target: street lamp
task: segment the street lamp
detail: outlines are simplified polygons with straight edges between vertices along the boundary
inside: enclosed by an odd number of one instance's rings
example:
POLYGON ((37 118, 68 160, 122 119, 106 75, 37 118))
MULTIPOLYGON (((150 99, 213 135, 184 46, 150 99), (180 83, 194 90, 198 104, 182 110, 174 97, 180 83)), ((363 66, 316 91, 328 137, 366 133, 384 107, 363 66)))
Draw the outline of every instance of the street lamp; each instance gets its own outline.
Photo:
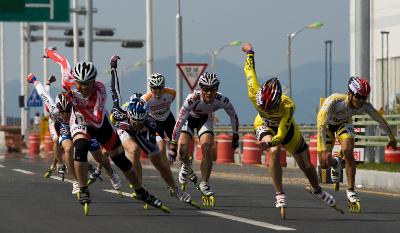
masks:
POLYGON ((212 73, 215 73, 216 71, 216 55, 221 52, 224 48, 234 46, 239 46, 243 43, 239 40, 235 40, 223 46, 217 50, 213 50, 211 54, 211 67, 212 73))
POLYGON ((291 44, 294 37, 302 31, 306 29, 318 29, 322 27, 323 25, 323 24, 319 22, 315 22, 310 24, 309 24, 290 34, 288 34, 288 67, 289 85, 289 97, 292 98, 292 88, 291 71, 291 44))

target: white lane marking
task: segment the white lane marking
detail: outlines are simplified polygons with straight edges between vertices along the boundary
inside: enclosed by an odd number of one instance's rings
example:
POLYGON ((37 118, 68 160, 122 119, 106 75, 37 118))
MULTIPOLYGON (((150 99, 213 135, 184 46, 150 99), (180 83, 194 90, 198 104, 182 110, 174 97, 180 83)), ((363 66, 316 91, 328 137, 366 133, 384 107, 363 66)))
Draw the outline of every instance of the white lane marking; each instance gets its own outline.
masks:
POLYGON ((30 171, 19 169, 11 169, 17 172, 22 172, 20 173, 29 174, 31 175, 36 174, 30 171))
MULTIPOLYGON (((121 194, 116 190, 103 189, 103 191, 112 193, 117 194, 121 194)), ((132 197, 132 193, 122 192, 121 192, 123 196, 132 197)))
POLYGON ((213 211, 197 211, 204 214, 205 214, 223 218, 226 219, 240 222, 248 224, 257 226, 271 229, 276 230, 296 230, 296 229, 272 224, 264 222, 254 220, 240 217, 237 217, 232 215, 224 214, 213 211))
POLYGON ((5 166, 1 164, 0 163, 0 168, 4 168, 5 166))
MULTIPOLYGON (((252 225, 258 226, 275 230, 296 230, 296 229, 272 224, 264 222, 254 220, 245 218, 238 217, 231 215, 224 214, 212 211, 196 211, 205 214, 223 218, 230 220, 236 221, 252 225)), ((114 190, 107 189, 103 189, 103 191, 111 193, 118 194, 118 191, 114 190)), ((132 197, 131 193, 122 192, 122 195, 130 197, 132 197)))
MULTIPOLYGON (((58 176, 50 176, 50 178, 57 180, 62 181, 62 178, 58 176)), ((65 178, 64 181, 67 182, 72 183, 75 181, 68 179, 65 178)))

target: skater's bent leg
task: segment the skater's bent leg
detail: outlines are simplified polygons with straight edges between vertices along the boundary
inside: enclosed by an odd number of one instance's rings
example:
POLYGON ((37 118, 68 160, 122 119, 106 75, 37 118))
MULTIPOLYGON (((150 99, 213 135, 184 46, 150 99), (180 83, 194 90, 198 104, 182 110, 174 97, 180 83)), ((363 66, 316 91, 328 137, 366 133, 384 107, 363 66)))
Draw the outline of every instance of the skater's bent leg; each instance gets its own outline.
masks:
POLYGON ((269 152, 270 158, 269 156, 270 162, 270 174, 275 190, 276 194, 277 193, 283 192, 282 181, 282 168, 280 164, 280 156, 281 152, 279 147, 273 147, 271 148, 270 148, 269 152))
POLYGON ((163 159, 161 154, 160 153, 156 153, 158 154, 149 155, 150 160, 155 168, 159 171, 161 176, 168 186, 174 190, 176 189, 176 185, 171 172, 170 167, 166 160, 163 159))
POLYGON ((53 148, 54 154, 52 167, 56 167, 57 163, 63 164, 62 153, 62 148, 60 144, 58 142, 58 136, 57 138, 53 140, 53 148))
POLYGON ((348 189, 354 190, 355 182, 356 168, 356 164, 355 159, 353 154, 354 148, 354 139, 352 138, 345 138, 341 143, 342 150, 344 154, 345 158, 345 166, 347 179, 348 185, 348 189))
POLYGON ((166 149, 165 142, 161 137, 157 136, 157 141, 158 147, 162 156, 162 159, 166 161, 167 162, 169 161, 166 154, 166 149))
POLYGON ((91 151, 91 153, 93 157, 96 161, 98 163, 97 168, 99 170, 101 170, 102 167, 104 167, 109 177, 110 176, 111 176, 113 171, 111 167, 111 165, 108 156, 106 155, 107 153, 104 149, 100 149, 96 151, 91 151))
POLYGON ((89 141, 84 135, 80 134, 79 134, 74 137, 74 148, 75 152, 74 157, 74 164, 75 170, 79 185, 79 187, 85 187, 87 183, 88 175, 88 166, 87 157, 89 145, 89 141))
POLYGON ((199 141, 201 145, 202 153, 202 159, 200 167, 201 169, 202 177, 202 181, 208 182, 210 177, 213 165, 213 153, 214 135, 211 133, 205 133, 200 136, 199 141))
POLYGON ((67 165, 68 170, 68 174, 74 179, 72 180, 77 180, 77 177, 74 168, 73 148, 73 145, 72 140, 68 139, 62 141, 62 146, 64 150, 64 159, 67 165))
POLYGON ((189 163, 189 144, 191 140, 192 136, 190 134, 182 132, 179 138, 178 145, 178 154, 180 161, 184 164, 188 165, 189 163))
POLYGON ((309 181, 314 190, 319 190, 320 188, 318 181, 318 177, 316 171, 316 170, 313 166, 310 161, 310 156, 309 151, 307 145, 301 152, 297 153, 294 154, 294 157, 299 167, 303 172, 309 181))
POLYGON ((137 176, 140 181, 141 184, 142 182, 142 167, 140 159, 141 149, 138 144, 133 141, 133 140, 129 138, 130 139, 125 139, 122 144, 124 149, 125 149, 128 154, 128 156, 133 165, 134 168, 137 176))
POLYGON ((124 175, 130 183, 131 184, 133 185, 135 189, 139 189, 141 186, 141 182, 139 179, 131 162, 126 156, 123 147, 120 145, 115 148, 109 151, 108 152, 112 160, 118 168, 122 171, 124 175))

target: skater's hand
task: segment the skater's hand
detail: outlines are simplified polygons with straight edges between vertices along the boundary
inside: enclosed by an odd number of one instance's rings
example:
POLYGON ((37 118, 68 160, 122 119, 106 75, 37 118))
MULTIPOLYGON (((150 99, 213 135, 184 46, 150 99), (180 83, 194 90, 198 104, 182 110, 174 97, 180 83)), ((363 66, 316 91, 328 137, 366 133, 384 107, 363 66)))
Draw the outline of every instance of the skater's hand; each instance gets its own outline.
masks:
POLYGON ((239 147, 239 135, 236 133, 235 132, 232 136, 232 149, 235 150, 239 147))
POLYGON ((397 150, 397 141, 395 138, 394 140, 390 140, 387 145, 388 148, 392 148, 393 150, 397 150))
POLYGON ((171 141, 169 148, 168 154, 168 158, 171 164, 173 164, 174 161, 176 161, 177 153, 177 142, 175 141, 171 141))
POLYGON ((117 55, 113 55, 110 60, 110 64, 111 68, 112 68, 116 69, 117 67, 118 60, 121 58, 117 55))
POLYGON ((242 51, 247 53, 248 51, 253 50, 253 48, 251 44, 249 43, 244 43, 241 48, 242 51))
POLYGON ((49 83, 50 84, 56 81, 56 77, 53 75, 51 75, 47 80, 49 83))
POLYGON ((30 83, 35 84, 33 83, 37 82, 37 79, 34 74, 30 73, 27 77, 27 81, 30 83))
POLYGON ((266 142, 265 141, 261 141, 260 143, 259 141, 259 144, 262 150, 266 150, 270 148, 271 146, 272 148, 272 143, 270 141, 266 142))

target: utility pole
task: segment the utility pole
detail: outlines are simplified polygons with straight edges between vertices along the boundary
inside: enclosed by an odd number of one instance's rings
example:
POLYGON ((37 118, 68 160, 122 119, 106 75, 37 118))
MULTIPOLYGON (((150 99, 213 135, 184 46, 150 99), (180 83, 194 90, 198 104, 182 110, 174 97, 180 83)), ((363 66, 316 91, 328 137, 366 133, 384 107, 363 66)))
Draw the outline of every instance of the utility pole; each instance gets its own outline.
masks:
POLYGON ((146 72, 147 76, 146 79, 146 83, 147 91, 149 91, 149 87, 147 84, 147 77, 150 77, 153 72, 153 41, 152 22, 152 0, 146 0, 146 50, 146 72))
POLYGON ((93 61, 93 0, 86 0, 86 10, 85 29, 85 53, 86 57, 85 60, 88 61, 93 61))
MULTIPOLYGON (((177 5, 176 26, 176 64, 182 63, 182 17, 180 13, 180 0, 177 0, 177 5)), ((183 92, 182 87, 182 81, 178 67, 176 67, 176 93, 177 91, 176 100, 176 118, 179 114, 179 110, 182 105, 183 92)))

